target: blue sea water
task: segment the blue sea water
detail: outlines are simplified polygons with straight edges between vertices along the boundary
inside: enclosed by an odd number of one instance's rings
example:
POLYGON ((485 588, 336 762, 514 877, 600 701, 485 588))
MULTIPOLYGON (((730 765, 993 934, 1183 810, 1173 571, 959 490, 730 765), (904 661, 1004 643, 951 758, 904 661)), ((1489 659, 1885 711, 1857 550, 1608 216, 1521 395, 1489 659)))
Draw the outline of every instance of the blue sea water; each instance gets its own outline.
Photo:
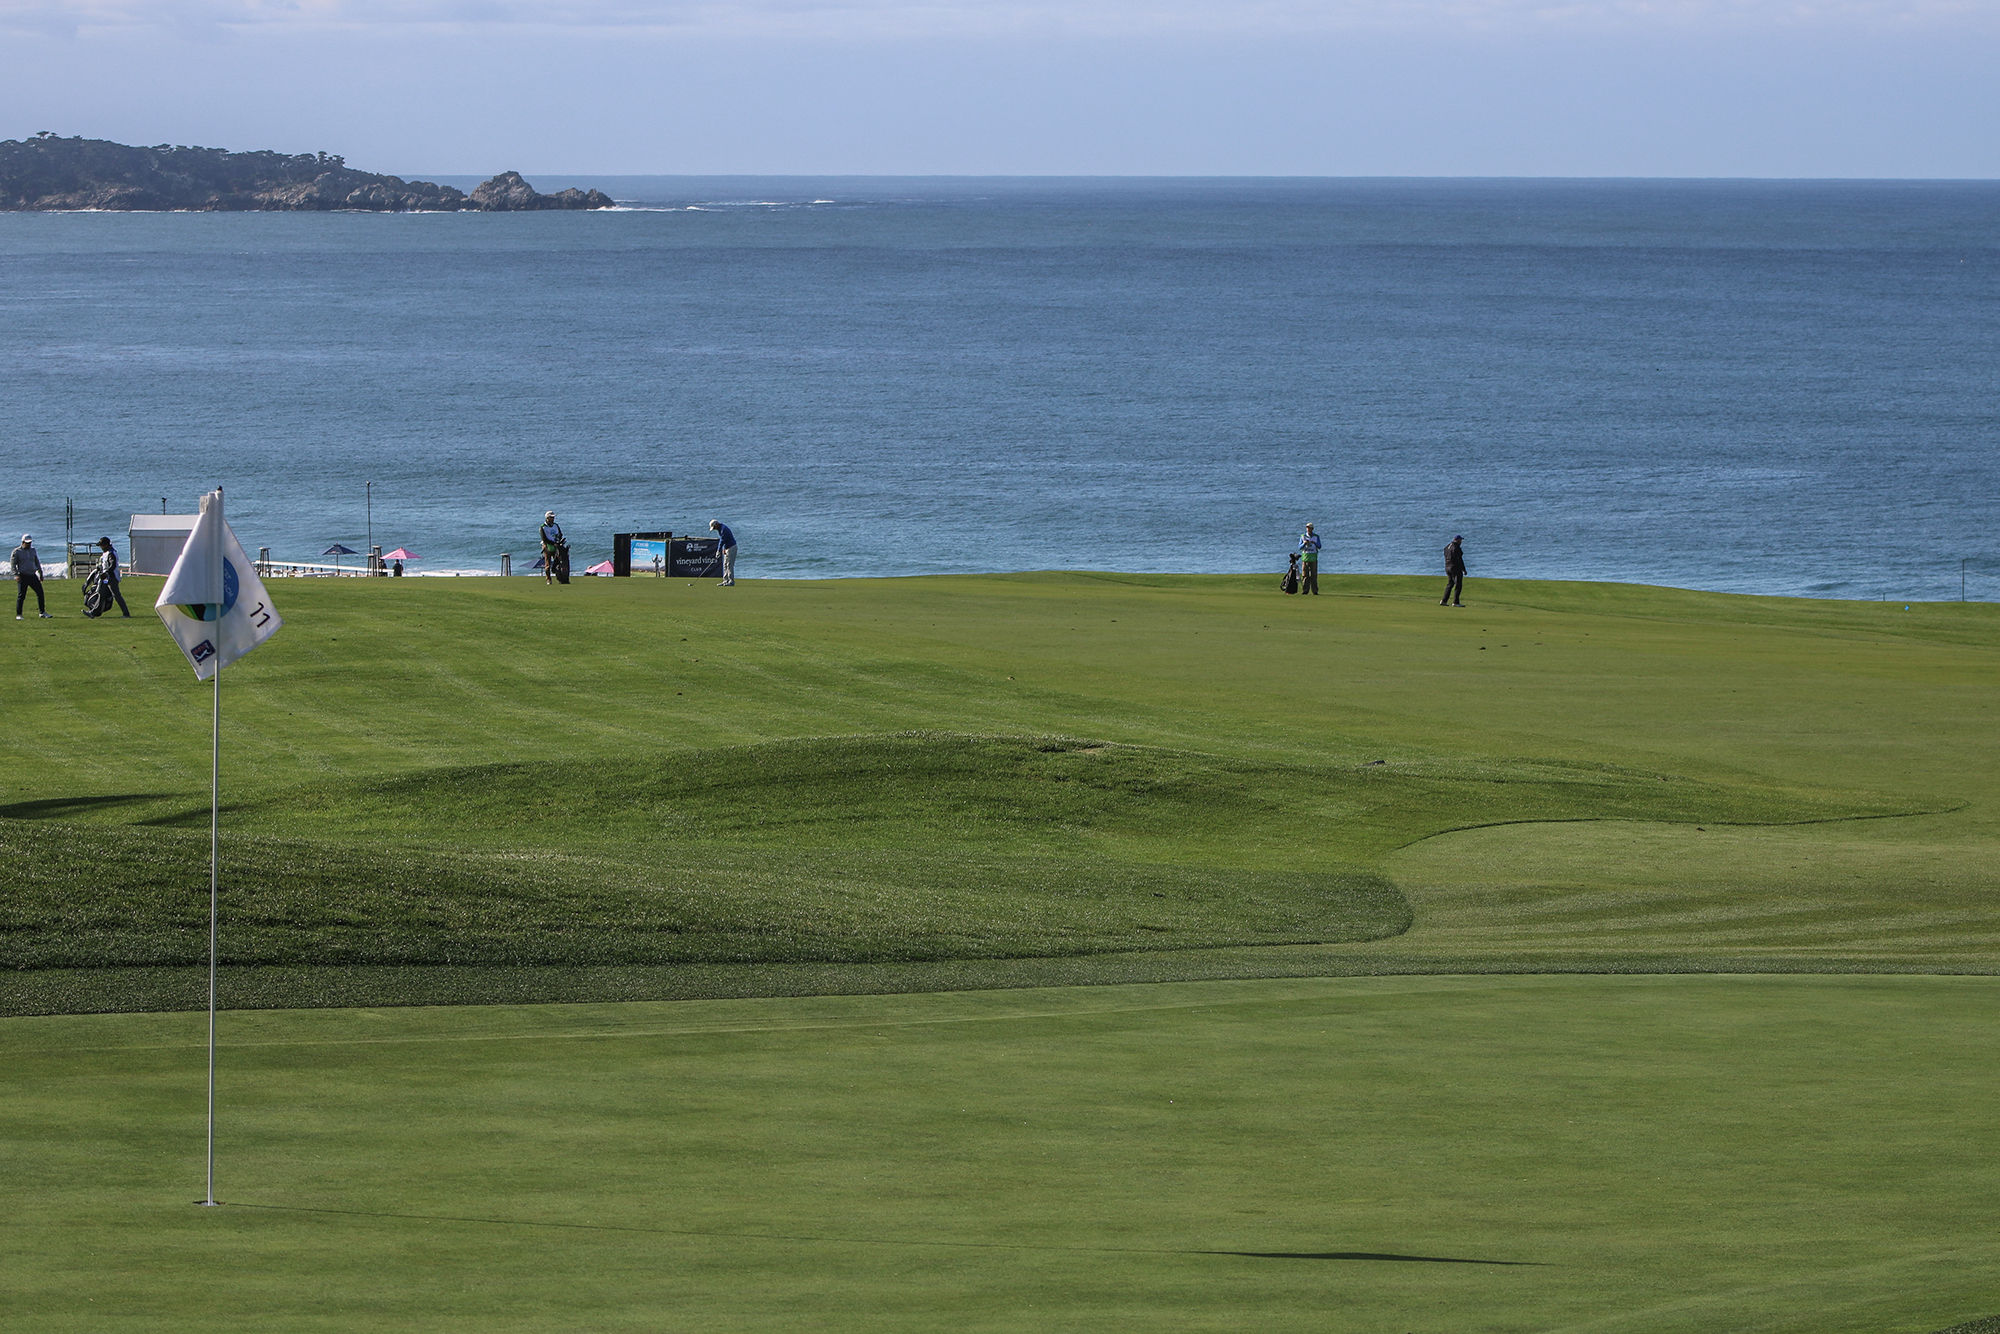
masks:
POLYGON ((583 559, 608 556, 612 531, 735 527, 751 578, 1038 569, 1278 571, 1303 522, 1320 524, 1331 570, 1432 573, 1455 532, 1478 576, 1605 579, 1749 592, 1920 599, 1971 597, 2000 599, 2000 182, 1904 182, 594 178, 628 208, 610 213, 509 215, 0 214, 0 448, 7 478, 0 524, 60 539, 66 497, 84 539, 223 483, 244 542, 296 560, 367 538, 369 488, 375 542, 420 551, 425 569, 497 570, 499 553, 531 554, 539 514, 556 508, 583 559))

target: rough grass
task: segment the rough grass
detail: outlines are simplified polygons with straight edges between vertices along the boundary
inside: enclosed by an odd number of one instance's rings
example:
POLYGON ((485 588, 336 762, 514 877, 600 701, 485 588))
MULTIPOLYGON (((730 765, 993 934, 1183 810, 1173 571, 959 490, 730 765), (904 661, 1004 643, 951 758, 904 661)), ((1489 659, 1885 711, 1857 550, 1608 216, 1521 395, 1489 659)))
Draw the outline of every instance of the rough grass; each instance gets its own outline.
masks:
MULTIPOLYGON (((689 849, 651 863, 547 853, 449 853, 374 849, 300 840, 231 838, 221 908, 230 925, 220 958, 234 965, 566 965, 849 962, 1048 956, 1123 950, 1368 939, 1395 934, 1408 926, 1408 907, 1385 878, 1357 869, 1300 875, 1038 857, 902 851, 689 849)), ((190 964, 207 957, 206 836, 11 822, 0 828, 0 851, 12 865, 0 930, 0 964, 18 969, 190 964)))

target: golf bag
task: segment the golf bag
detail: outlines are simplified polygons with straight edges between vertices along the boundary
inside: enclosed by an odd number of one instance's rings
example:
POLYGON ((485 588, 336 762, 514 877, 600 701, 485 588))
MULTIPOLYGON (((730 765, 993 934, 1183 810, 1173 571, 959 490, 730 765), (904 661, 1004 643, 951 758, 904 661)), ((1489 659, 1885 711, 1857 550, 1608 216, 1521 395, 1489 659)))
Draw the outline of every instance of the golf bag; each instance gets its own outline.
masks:
POLYGON ((1299 556, 1295 553, 1290 556, 1287 570, 1281 582, 1281 590, 1287 594, 1295 594, 1299 592, 1300 577, 1299 556))
POLYGON ((565 585, 570 583, 570 561, 569 548, 566 540, 552 545, 545 549, 546 569, 556 582, 565 585))
POLYGON ((83 587, 83 597, 85 616, 93 618, 101 616, 111 608, 114 598, 114 588, 101 569, 92 569, 86 578, 83 587))

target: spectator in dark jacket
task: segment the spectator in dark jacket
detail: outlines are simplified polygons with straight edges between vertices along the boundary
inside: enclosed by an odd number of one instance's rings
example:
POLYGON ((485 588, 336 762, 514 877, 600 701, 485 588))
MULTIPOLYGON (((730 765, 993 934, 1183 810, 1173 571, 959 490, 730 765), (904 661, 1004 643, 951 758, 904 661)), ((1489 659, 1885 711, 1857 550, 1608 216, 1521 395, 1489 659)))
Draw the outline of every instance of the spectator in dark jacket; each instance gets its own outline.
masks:
POLYGON ((1447 584, 1441 605, 1463 606, 1460 598, 1466 569, 1462 548, 1463 535, 1456 535, 1443 550, 1447 577, 1447 584))
POLYGON ((17 584, 17 619, 21 619, 27 593, 31 587, 37 599, 39 612, 42 618, 49 618, 46 611, 39 553, 34 549, 32 536, 24 534, 20 545, 12 552, 11 565, 17 584))
POLYGON ((104 585, 108 588, 124 616, 130 618, 130 613, 120 586, 120 561, 114 546, 108 536, 99 539, 100 554, 97 567, 104 585))

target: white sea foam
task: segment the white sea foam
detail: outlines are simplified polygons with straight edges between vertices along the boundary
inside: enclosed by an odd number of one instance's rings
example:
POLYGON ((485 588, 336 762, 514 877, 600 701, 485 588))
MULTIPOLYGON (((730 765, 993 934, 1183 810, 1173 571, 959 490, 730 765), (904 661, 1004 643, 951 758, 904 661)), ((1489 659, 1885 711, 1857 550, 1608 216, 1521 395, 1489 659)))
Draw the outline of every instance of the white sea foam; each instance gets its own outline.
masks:
POLYGON ((831 199, 815 199, 810 201, 727 200, 681 205, 621 201, 609 207, 593 210, 600 213, 629 212, 639 213, 693 211, 699 212, 762 208, 795 208, 813 205, 830 205, 839 202, 831 199))

